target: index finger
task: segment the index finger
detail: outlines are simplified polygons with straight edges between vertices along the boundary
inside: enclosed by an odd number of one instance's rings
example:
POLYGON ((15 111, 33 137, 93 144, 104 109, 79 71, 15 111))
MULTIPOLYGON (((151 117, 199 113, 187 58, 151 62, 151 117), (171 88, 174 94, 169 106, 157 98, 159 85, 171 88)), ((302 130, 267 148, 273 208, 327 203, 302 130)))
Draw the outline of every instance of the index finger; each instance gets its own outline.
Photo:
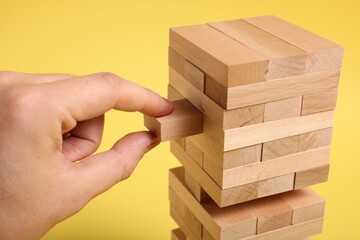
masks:
POLYGON ((65 110, 77 121, 81 121, 93 118, 99 116, 111 109, 127 111, 138 111, 150 116, 161 116, 169 114, 173 111, 173 107, 171 103, 156 93, 148 89, 142 87, 134 83, 121 78, 111 73, 97 73, 91 75, 76 77, 57 82, 48 83, 43 85, 46 89, 57 106, 65 110))

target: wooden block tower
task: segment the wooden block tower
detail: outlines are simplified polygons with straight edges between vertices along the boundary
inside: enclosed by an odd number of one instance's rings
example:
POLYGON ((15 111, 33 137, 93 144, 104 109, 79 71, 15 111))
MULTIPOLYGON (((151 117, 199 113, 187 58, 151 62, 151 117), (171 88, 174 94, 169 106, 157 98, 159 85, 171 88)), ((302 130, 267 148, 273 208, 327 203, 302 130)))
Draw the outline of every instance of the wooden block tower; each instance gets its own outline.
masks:
POLYGON ((157 118, 145 117, 145 125, 163 141, 171 140, 171 151, 184 167, 170 170, 170 191, 171 215, 181 228, 172 232, 172 240, 240 240, 268 240, 308 239, 322 230, 325 201, 313 191, 305 187, 326 181, 329 173, 329 161, 333 119, 343 54, 343 47, 274 16, 259 17, 174 28, 170 29, 168 98, 175 103, 175 111, 168 116, 157 118))

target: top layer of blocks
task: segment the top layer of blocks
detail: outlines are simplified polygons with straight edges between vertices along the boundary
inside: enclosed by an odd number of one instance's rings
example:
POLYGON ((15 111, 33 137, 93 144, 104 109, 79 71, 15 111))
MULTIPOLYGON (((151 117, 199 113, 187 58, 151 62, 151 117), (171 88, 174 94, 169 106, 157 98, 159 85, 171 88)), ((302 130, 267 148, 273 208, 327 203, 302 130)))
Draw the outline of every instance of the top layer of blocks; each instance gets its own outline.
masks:
MULTIPOLYGON (((316 78, 319 72, 327 72, 329 77, 338 75, 341 67, 343 51, 343 47, 285 21, 273 16, 264 17, 250 18, 236 20, 173 28, 170 31, 170 55, 178 53, 206 74, 205 86, 199 86, 204 88, 205 93, 224 108, 228 110, 286 98, 298 96, 308 92, 303 88, 303 92, 290 93, 286 96, 276 94, 280 83, 276 81, 270 84, 261 84, 267 81, 280 79, 287 82, 299 82, 299 88, 304 85, 302 76, 311 74, 316 78), (260 96, 255 98, 246 94, 255 88, 260 96)), ((181 74, 185 74, 185 69, 175 69, 181 74)), ((170 62, 170 67, 176 67, 175 62, 170 62)))

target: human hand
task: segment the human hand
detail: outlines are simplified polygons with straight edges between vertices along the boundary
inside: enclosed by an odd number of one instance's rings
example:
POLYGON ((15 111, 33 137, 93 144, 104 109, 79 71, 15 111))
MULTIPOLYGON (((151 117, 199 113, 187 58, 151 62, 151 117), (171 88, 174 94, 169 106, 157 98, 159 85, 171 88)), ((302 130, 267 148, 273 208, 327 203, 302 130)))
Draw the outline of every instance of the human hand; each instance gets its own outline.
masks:
POLYGON ((171 104, 155 93, 110 73, 101 73, 78 77, 54 74, 49 75, 0 72, 0 239, 38 239, 57 223, 71 216, 80 210, 92 199, 118 182, 129 177, 143 155, 159 142, 148 132, 132 133, 119 140, 111 149, 103 153, 92 155, 100 145, 104 122, 104 113, 111 109, 127 111, 138 111, 151 116, 162 116, 170 113, 173 109, 171 104))

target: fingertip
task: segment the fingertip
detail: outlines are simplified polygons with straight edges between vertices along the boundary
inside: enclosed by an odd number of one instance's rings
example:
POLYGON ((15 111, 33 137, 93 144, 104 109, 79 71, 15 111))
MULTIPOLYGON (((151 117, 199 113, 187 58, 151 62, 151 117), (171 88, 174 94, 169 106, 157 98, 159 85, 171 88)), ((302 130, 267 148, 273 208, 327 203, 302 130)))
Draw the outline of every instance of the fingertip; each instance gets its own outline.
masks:
POLYGON ((174 111, 174 106, 172 102, 165 98, 162 98, 163 102, 162 104, 163 106, 162 111, 158 112, 160 113, 155 116, 155 117, 159 117, 164 116, 170 114, 174 111))

